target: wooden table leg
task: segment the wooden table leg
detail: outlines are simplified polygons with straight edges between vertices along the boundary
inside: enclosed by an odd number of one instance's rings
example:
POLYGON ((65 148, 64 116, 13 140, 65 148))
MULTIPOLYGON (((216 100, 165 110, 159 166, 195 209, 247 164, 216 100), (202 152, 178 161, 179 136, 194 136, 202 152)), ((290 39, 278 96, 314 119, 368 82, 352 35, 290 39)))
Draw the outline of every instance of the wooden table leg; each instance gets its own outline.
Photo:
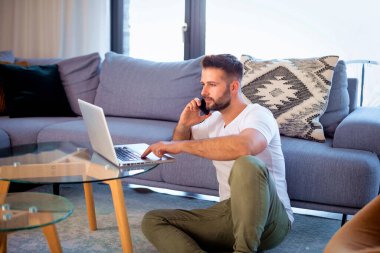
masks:
POLYGON ((9 187, 10 183, 11 182, 7 181, 0 180, 0 193, 1 195, 0 200, 0 204, 3 204, 5 200, 6 196, 6 195, 8 192, 9 187))
POLYGON ((0 253, 6 253, 7 251, 7 233, 1 232, 0 233, 0 253))
MULTIPOLYGON (((7 181, 0 180, 0 196, 1 194, 0 200, 0 204, 4 204, 5 199, 8 192, 9 187, 10 183, 11 182, 7 181)), ((4 232, 0 232, 0 253, 6 253, 7 251, 7 233, 4 232)))
POLYGON ((42 230, 47 240, 50 250, 51 253, 62 253, 62 250, 60 242, 56 228, 54 224, 50 225, 42 227, 42 230))
POLYGON ((89 225, 91 231, 95 231, 97 229, 97 225, 96 218, 94 201, 93 196, 92 183, 83 183, 86 203, 87 212, 89 225))
POLYGON ((126 206, 124 199, 124 195, 120 178, 115 180, 105 181, 105 183, 109 184, 111 190, 115 211, 121 240, 123 251, 125 253, 132 253, 133 251, 131 238, 128 220, 126 206))

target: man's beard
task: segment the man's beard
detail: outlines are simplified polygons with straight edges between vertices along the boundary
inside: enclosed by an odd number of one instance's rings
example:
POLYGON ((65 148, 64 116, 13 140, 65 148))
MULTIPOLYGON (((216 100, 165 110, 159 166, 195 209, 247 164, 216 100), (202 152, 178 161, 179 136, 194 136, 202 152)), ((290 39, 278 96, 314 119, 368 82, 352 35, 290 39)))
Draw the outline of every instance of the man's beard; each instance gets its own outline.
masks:
POLYGON ((211 98, 207 98, 210 99, 215 103, 209 107, 205 107, 208 109, 214 111, 221 111, 228 107, 230 105, 231 101, 230 91, 227 89, 224 93, 219 99, 215 100, 211 98))

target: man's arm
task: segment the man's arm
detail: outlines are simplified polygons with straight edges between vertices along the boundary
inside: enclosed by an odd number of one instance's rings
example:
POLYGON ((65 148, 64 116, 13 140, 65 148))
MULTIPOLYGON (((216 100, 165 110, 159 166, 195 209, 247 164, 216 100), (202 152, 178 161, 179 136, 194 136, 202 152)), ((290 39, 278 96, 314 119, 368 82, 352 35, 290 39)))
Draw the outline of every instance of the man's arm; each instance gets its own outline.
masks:
POLYGON ((175 141, 182 140, 190 140, 191 138, 191 127, 189 127, 179 123, 177 125, 174 130, 172 139, 175 141))
POLYGON ((152 145, 143 153, 142 158, 153 152, 157 157, 162 157, 165 153, 176 154, 183 152, 213 160, 217 160, 221 161, 226 160, 234 160, 241 156, 248 155, 255 155, 263 151, 268 145, 265 137, 257 130, 251 128, 243 130, 239 135, 234 135, 207 139, 195 140, 189 140, 166 142, 160 142, 152 145))

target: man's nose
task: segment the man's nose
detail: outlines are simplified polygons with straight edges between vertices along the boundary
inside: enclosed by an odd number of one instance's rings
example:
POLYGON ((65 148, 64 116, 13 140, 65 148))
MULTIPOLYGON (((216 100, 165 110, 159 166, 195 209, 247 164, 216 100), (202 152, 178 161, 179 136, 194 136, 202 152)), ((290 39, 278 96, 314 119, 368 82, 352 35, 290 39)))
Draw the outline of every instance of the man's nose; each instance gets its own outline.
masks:
POLYGON ((201 93, 202 98, 203 97, 206 97, 209 93, 208 92, 208 88, 205 86, 207 85, 203 86, 201 93))

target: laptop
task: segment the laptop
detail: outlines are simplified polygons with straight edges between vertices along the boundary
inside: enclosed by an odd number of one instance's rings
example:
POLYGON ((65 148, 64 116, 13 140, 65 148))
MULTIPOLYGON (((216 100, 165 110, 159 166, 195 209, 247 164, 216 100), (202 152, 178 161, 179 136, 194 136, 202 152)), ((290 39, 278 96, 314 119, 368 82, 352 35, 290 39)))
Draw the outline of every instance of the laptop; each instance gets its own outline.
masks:
POLYGON ((79 106, 86 126, 92 149, 115 165, 121 167, 135 165, 143 165, 165 163, 175 161, 174 157, 166 154, 161 158, 157 157, 152 153, 142 160, 141 155, 150 145, 143 143, 120 145, 113 145, 112 139, 108 127, 104 113, 102 108, 82 100, 78 99, 79 106))

